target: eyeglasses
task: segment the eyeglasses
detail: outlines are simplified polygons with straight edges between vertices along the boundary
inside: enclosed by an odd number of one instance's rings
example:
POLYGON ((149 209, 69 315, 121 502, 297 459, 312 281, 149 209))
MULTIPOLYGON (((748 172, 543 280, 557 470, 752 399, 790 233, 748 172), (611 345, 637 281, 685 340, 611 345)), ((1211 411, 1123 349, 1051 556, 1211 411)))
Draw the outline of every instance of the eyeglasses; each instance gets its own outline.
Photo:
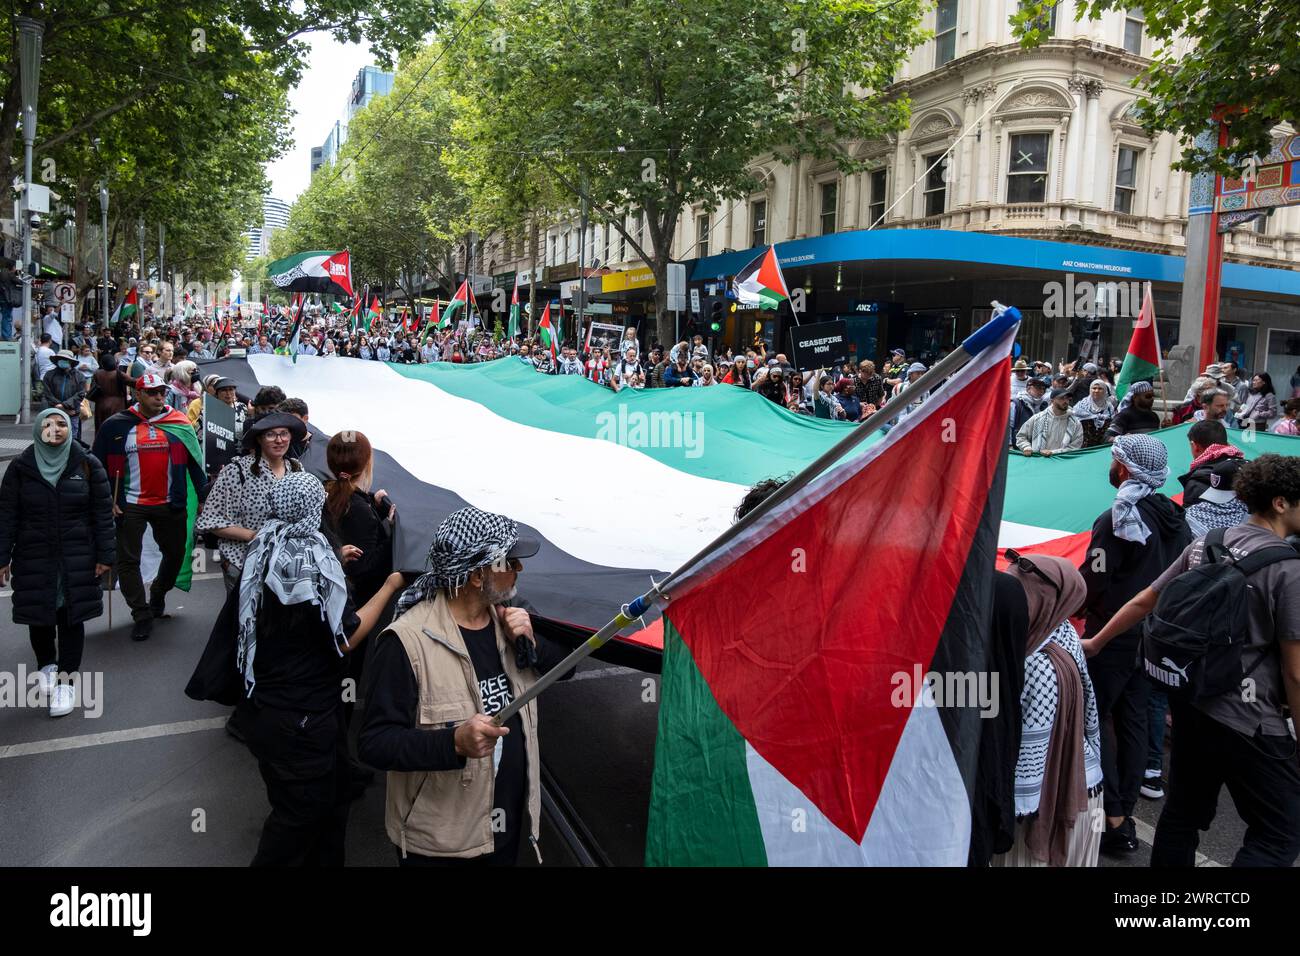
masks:
POLYGON ((1009 548, 1005 550, 1004 555, 1011 564, 1016 566, 1023 571, 1034 574, 1049 584, 1055 591, 1059 600, 1061 594, 1061 586, 1054 581, 1042 570, 1037 567, 1031 560, 1020 555, 1016 550, 1009 548))
POLYGON ((156 397, 161 397, 165 395, 167 390, 164 386, 159 388, 144 389, 142 394, 145 394, 156 397))
POLYGON ((291 437, 290 433, 287 430, 281 429, 266 432, 266 439, 273 441, 289 441, 291 437))

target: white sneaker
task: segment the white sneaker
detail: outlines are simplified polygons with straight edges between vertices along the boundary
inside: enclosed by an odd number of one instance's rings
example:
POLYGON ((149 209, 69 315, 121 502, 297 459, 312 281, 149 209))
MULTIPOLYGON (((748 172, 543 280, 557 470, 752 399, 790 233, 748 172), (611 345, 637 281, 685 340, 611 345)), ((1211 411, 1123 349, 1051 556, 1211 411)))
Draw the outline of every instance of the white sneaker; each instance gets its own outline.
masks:
POLYGON ((51 717, 59 717, 64 716, 72 712, 75 702, 75 690, 71 685, 62 683, 55 686, 50 698, 49 713, 51 717))
POLYGON ((38 688, 40 693, 43 697, 48 698, 56 684, 57 666, 55 663, 41 668, 38 672, 38 688))

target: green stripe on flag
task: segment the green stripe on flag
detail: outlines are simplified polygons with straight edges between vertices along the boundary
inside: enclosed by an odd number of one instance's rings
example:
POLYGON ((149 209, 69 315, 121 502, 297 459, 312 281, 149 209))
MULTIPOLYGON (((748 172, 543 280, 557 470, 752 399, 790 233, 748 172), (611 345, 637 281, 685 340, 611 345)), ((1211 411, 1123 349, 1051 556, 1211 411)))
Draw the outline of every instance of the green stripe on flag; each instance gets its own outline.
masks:
POLYGON ((1129 387, 1135 382, 1145 380, 1154 382, 1159 376, 1159 367, 1129 352, 1125 358, 1119 374, 1116 380, 1116 400, 1121 401, 1127 393, 1129 387))
POLYGON ((748 775, 745 740, 719 708, 689 649, 665 616, 660 708, 646 843, 646 864, 652 866, 683 865, 706 866, 765 866, 768 862, 748 775))

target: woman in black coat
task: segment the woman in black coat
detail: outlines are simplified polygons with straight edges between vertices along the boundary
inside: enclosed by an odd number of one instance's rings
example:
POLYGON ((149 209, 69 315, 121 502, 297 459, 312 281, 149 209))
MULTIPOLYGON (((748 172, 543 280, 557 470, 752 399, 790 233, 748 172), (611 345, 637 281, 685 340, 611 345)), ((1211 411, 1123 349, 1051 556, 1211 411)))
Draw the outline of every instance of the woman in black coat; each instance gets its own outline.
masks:
POLYGON ((71 712, 76 694, 65 678, 80 669, 84 635, 84 622, 102 614, 100 576, 112 566, 115 556, 115 536, 110 485, 103 465, 71 437, 70 418, 59 409, 47 409, 36 416, 33 444, 9 465, 0 484, 0 587, 12 576, 13 622, 28 625, 38 665, 42 690, 49 696, 51 717, 71 712))

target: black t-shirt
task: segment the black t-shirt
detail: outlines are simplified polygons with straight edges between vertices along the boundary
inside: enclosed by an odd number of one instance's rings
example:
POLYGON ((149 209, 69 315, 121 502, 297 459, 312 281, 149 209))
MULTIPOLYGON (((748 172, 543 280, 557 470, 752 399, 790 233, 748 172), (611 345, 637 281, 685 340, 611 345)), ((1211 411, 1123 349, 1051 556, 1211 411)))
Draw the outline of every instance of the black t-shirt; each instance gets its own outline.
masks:
MULTIPOLYGON (((347 673, 347 656, 338 654, 335 639, 316 604, 304 603, 285 606, 265 587, 258 615, 257 640, 254 659, 255 684, 252 697, 258 704, 282 709, 321 712, 331 710, 342 702, 342 681, 347 673)), ((344 607, 342 626, 345 636, 352 637, 360 623, 349 597, 344 607)))
MULTIPOLYGON (((517 714, 504 724, 510 731, 502 740, 502 753, 500 763, 496 770, 494 793, 494 810, 504 811, 504 829, 494 829, 494 849, 499 851, 511 845, 517 846, 522 830, 526 787, 527 761, 521 715, 517 714)), ((513 701, 513 694, 496 643, 494 623, 479 629, 460 628, 474 667, 485 716, 493 716, 513 701)))
POLYGON ((1116 415, 1109 429, 1118 434, 1142 434, 1157 430, 1160 426, 1160 417, 1153 411, 1140 409, 1131 405, 1116 415))

